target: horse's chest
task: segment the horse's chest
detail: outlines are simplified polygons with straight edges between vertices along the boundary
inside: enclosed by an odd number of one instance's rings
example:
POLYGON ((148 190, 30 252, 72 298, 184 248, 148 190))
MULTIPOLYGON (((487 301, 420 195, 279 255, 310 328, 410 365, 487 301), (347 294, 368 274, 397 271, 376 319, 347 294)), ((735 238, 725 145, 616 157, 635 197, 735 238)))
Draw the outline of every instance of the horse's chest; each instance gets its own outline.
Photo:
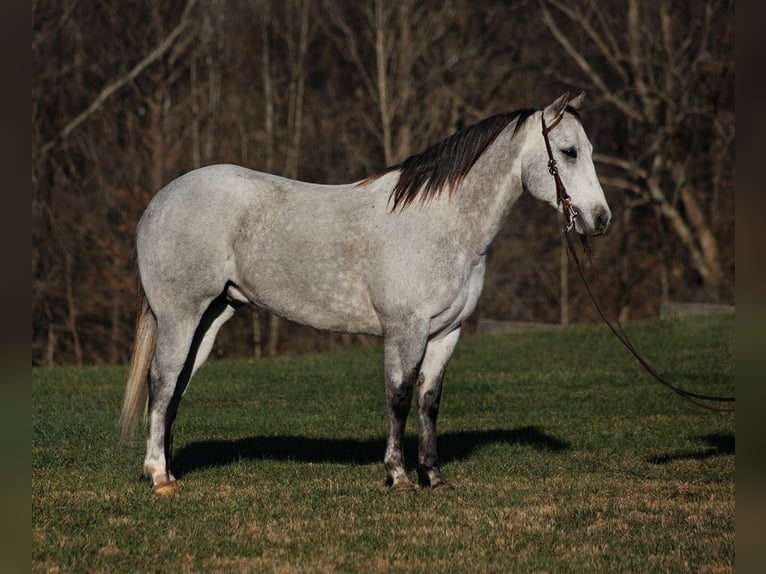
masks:
POLYGON ((486 265, 486 258, 481 258, 469 271, 465 279, 459 287, 448 307, 431 319, 431 332, 434 333, 455 328, 471 315, 475 309, 482 290, 486 265))

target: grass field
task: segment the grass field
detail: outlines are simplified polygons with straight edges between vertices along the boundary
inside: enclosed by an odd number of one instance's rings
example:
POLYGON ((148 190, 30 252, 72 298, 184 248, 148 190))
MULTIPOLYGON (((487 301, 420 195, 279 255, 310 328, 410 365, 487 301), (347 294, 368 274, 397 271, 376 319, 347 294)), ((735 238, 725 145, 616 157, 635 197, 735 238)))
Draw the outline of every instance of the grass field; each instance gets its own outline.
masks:
MULTIPOLYGON (((34 369, 32 373, 32 572, 733 572, 735 495, 734 416, 697 410, 651 380, 603 326, 580 326, 552 332, 467 338, 460 343, 447 374, 439 427, 442 467, 457 489, 400 496, 387 492, 382 464, 385 419, 380 348, 256 361, 211 362, 198 373, 182 403, 175 435, 175 470, 182 482, 175 498, 155 498, 141 475, 142 444, 119 445, 116 424, 124 382, 125 368, 34 369)), ((734 315, 717 316, 632 323, 626 327, 638 347, 667 378, 692 391, 734 395, 734 315)), ((405 452, 410 462, 416 458, 416 417, 411 417, 405 452)))

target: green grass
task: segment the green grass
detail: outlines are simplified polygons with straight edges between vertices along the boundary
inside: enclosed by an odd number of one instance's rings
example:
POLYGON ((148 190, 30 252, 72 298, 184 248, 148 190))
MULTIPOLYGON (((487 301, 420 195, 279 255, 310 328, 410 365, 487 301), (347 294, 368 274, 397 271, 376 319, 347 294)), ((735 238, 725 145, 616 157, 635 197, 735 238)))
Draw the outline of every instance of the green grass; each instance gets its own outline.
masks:
MULTIPOLYGON (((125 376, 124 368, 34 369, 32 375, 32 570, 36 572, 360 572, 729 572, 734 570, 734 416, 700 411, 653 382, 603 326, 584 326, 522 335, 465 338, 460 344, 447 373, 439 430, 443 469, 457 489, 445 492, 418 491, 414 497, 395 496, 385 489, 382 462, 385 419, 380 348, 265 360, 211 362, 198 373, 182 403, 175 435, 175 468, 182 484, 175 498, 155 498, 141 475, 142 444, 119 445, 116 424, 125 376)), ((734 315, 631 323, 627 328, 637 346, 665 376, 691 391, 732 395, 734 391, 734 315)), ((416 456, 416 420, 411 416, 405 453, 410 463, 416 456)))

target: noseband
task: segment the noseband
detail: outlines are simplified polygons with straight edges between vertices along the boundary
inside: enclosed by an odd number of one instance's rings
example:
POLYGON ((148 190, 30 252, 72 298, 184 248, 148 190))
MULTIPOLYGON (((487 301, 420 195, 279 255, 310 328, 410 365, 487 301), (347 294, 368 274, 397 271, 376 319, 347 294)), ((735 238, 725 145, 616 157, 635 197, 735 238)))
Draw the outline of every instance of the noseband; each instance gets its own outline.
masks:
POLYGON ((554 178, 556 188, 557 200, 557 204, 562 206, 562 210, 565 218, 566 232, 571 230, 578 213, 568 194, 559 174, 556 161, 553 156, 551 145, 549 140, 548 133, 556 127, 563 117, 563 113, 547 128, 543 112, 541 116, 542 122, 542 133, 545 143, 548 156, 548 171, 554 178))

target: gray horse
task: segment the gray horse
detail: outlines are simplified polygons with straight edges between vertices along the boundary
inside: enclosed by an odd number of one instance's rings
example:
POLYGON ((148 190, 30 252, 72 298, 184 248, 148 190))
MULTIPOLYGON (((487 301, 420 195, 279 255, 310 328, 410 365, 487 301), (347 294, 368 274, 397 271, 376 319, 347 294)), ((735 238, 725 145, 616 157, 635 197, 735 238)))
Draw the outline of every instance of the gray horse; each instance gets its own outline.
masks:
POLYGON ((168 464, 171 454, 171 431, 180 401, 195 371, 207 358, 219 329, 241 305, 250 304, 294 321, 320 329, 383 336, 385 392, 388 409, 388 430, 384 463, 391 490, 411 491, 414 487, 406 473, 402 449, 403 433, 416 386, 419 423, 418 479, 423 487, 449 487, 441 471, 437 454, 436 426, 444 373, 459 337, 463 321, 473 312, 482 289, 488 248, 523 190, 561 211, 554 180, 549 172, 546 138, 571 198, 576 232, 588 235, 604 233, 612 217, 592 162, 592 148, 577 113, 583 94, 572 100, 565 94, 541 111, 529 110, 494 116, 462 130, 406 161, 361 181, 344 185, 319 185, 300 182, 231 165, 213 165, 184 174, 160 190, 147 207, 137 228, 137 257, 140 280, 140 298, 136 335, 121 417, 123 435, 133 432, 142 412, 148 413, 144 469, 158 495, 172 494, 177 486, 168 464), (542 123, 551 127, 544 137, 542 123))

